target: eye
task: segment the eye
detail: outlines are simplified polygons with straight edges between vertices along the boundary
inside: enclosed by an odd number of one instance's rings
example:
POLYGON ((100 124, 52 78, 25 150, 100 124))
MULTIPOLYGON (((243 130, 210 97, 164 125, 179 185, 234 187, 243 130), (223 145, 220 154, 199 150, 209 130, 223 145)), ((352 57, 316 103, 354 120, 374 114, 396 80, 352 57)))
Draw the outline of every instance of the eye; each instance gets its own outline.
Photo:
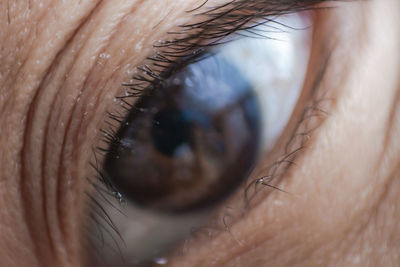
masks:
MULTIPOLYGON (((200 49, 174 63, 172 67, 163 71, 137 96, 134 88, 129 90, 125 100, 135 98, 123 120, 116 119, 121 125, 108 141, 108 148, 104 160, 102 178, 108 189, 126 204, 121 212, 109 205, 101 210, 106 211, 113 220, 112 228, 117 229, 123 245, 121 251, 125 259, 131 262, 147 261, 166 251, 201 222, 246 180, 260 158, 269 152, 284 129, 300 96, 308 61, 310 45, 310 31, 304 30, 311 23, 304 16, 294 14, 281 17, 276 25, 270 26, 266 24, 255 27, 250 31, 244 31, 222 44, 200 49), (281 25, 288 25, 302 30, 296 30, 281 25)), ((109 203, 116 200, 103 195, 104 202, 109 203)), ((121 243, 111 236, 110 242, 121 243)), ((147 75, 152 71, 144 68, 147 75)), ((110 254, 107 258, 116 258, 110 254)))
MULTIPOLYGON (((285 124, 299 94, 306 65, 304 51, 299 47, 304 44, 294 43, 290 38, 297 38, 295 33, 288 35, 281 32, 274 35, 278 40, 250 37, 242 38, 187 58, 180 63, 182 67, 164 75, 169 77, 157 82, 138 99, 112 140, 105 160, 104 169, 114 188, 124 196, 138 206, 165 212, 190 212, 217 204, 232 192, 247 176, 256 162, 260 146, 260 137, 263 136, 264 147, 269 148, 285 124)), ((266 28, 258 27, 252 31, 261 32, 266 28)))

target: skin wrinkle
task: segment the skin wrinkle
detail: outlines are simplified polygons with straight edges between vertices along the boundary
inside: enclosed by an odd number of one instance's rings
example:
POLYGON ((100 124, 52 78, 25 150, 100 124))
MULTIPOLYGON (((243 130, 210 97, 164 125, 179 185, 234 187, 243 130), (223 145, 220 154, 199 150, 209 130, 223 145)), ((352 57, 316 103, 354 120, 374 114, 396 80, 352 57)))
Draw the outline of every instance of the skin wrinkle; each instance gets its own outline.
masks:
MULTIPOLYGON (((338 53, 331 68, 332 88, 341 92, 335 100, 335 109, 314 136, 306 153, 287 175, 282 185, 296 196, 276 192, 244 221, 231 227, 234 238, 228 233, 222 234, 218 242, 204 243, 189 251, 184 264, 180 265, 180 259, 170 258, 169 266, 209 266, 210 260, 230 266, 281 266, 286 264, 301 266, 398 266, 399 228, 396 224, 400 216, 399 193, 399 130, 398 108, 394 104, 394 90, 398 90, 398 70, 393 63, 395 57, 390 52, 380 55, 383 59, 373 66, 383 66, 381 79, 370 83, 362 81, 375 76, 375 67, 367 68, 375 61, 362 61, 363 49, 357 49, 349 56, 349 48, 344 46, 346 52, 338 53), (343 68, 344 60, 359 61, 359 65, 343 68), (239 254, 231 247, 244 245, 246 252, 239 254), (351 75, 345 79, 340 75, 342 71, 351 75), (377 164, 378 154, 382 160, 377 164), (390 129, 390 134, 381 129, 390 129)), ((47 196, 56 195, 58 204, 46 203, 57 208, 58 215, 51 214, 55 209, 48 209, 48 216, 60 219, 60 226, 71 225, 64 228, 66 239, 54 245, 70 247, 66 251, 78 250, 82 224, 73 220, 84 210, 77 184, 83 183, 88 172, 87 163, 92 145, 98 136, 96 132, 112 102, 112 98, 119 89, 114 86, 129 75, 124 72, 131 68, 127 64, 138 65, 152 50, 148 49, 179 16, 173 10, 157 28, 157 32, 151 32, 151 26, 139 23, 148 17, 149 1, 143 1, 143 8, 118 26, 106 46, 98 49, 96 42, 85 45, 92 54, 110 54, 111 58, 97 58, 88 64, 90 56, 78 49, 80 55, 70 59, 74 70, 61 68, 76 47, 72 43, 87 42, 75 36, 69 45, 71 50, 66 49, 66 32, 57 43, 57 49, 63 49, 60 53, 44 46, 51 35, 42 29, 56 21, 63 26, 62 31, 70 31, 76 18, 89 9, 89 2, 79 1, 84 7, 79 14, 73 8, 75 3, 68 1, 61 7, 53 0, 54 6, 50 11, 45 4, 41 14, 44 19, 38 31, 38 39, 26 37, 35 34, 36 22, 31 22, 29 33, 10 40, 1 36, 5 31, 0 31, 0 98, 0 123, 2 130, 0 161, 0 261, 3 266, 49 266, 60 265, 79 266, 77 259, 66 262, 44 262, 48 258, 63 258, 59 255, 50 255, 50 250, 43 249, 44 255, 35 255, 33 251, 35 245, 47 247, 48 243, 30 237, 26 223, 35 224, 36 234, 42 239, 44 225, 34 217, 23 218, 21 211, 23 206, 34 214, 43 210, 34 208, 40 200, 37 184, 40 180, 29 166, 25 165, 35 185, 24 185, 32 196, 32 200, 25 194, 23 203, 19 186, 21 164, 19 160, 27 112, 26 108, 39 84, 41 90, 54 93, 59 102, 45 102, 46 97, 52 100, 48 94, 38 96, 34 103, 43 102, 54 107, 47 110, 41 105, 32 116, 45 121, 35 124, 49 125, 45 133, 31 133, 31 141, 46 143, 43 160, 46 164, 45 177, 52 177, 51 173, 56 169, 59 182, 55 194, 49 186, 47 196), (137 51, 132 47, 142 34, 147 34, 142 49, 137 51), (58 126, 65 118, 71 121, 68 131, 58 126), (142 29, 143 33, 135 34, 129 24, 142 29), (22 68, 9 65, 18 61, 25 62, 22 68), (21 49, 12 50, 8 47, 3 50, 4 45, 15 47, 17 42, 21 49), (46 19, 47 11, 56 14, 46 19), (66 14, 58 19, 56 11, 66 14), (127 49, 126 55, 118 55, 123 49, 127 49), (78 77, 82 69, 87 77, 78 77), (43 60, 40 64, 32 64, 37 59, 43 60), (46 116, 51 113, 51 119, 46 122, 46 116), (60 152, 60 142, 65 155, 60 152), (129 38, 123 38, 124 31, 129 38), (62 165, 63 172, 56 165, 62 165), (84 87, 82 94, 77 93, 84 87), (42 46, 42 52, 36 52, 42 46)), ((370 34, 372 39, 383 40, 397 38, 393 26, 396 22, 386 22, 400 6, 397 0, 371 1, 383 17, 377 16, 370 8, 357 9, 341 20, 351 29, 360 13, 380 27, 381 35, 370 34), (389 10, 378 9, 383 1, 389 10)), ((18 11, 29 8, 30 3, 25 0, 12 5, 10 32, 23 32, 24 24, 18 11)), ((25 159, 27 164, 40 164, 40 146, 33 145, 25 159)), ((33 2, 31 7, 36 19, 39 13, 38 2, 33 2)), ((100 24, 86 27, 91 34, 100 24)), ((184 0, 184 4, 192 8, 199 5, 184 0)), ((366 24, 358 35, 372 27, 366 24)), ((155 11, 153 20, 163 17, 155 11)), ((4 0, 0 5, 1 14, 5 9, 4 0)), ((346 45, 353 47, 351 37, 346 45)), ((359 40, 367 45, 372 40, 359 40)), ((397 40, 390 49, 397 49, 397 40)), ((329 87, 331 83, 324 83, 323 87, 329 87)), ((54 240, 55 233, 49 233, 54 240)), ((5 17, 0 24, 5 25, 5 17)))
MULTIPOLYGON (((67 137, 71 131, 71 125, 73 120, 76 107, 77 103, 78 102, 87 82, 88 74, 84 74, 84 78, 80 87, 82 89, 76 97, 76 101, 73 101, 73 104, 69 111, 65 112, 65 113, 70 115, 66 121, 65 126, 63 139, 61 147, 60 157, 59 162, 65 162, 62 160, 68 158, 70 154, 66 152, 67 142, 68 138, 67 137)), ((60 177, 59 180, 62 181, 57 184, 57 199, 58 207, 64 207, 67 205, 80 205, 78 200, 73 201, 73 203, 69 203, 68 201, 62 199, 63 192, 67 187, 69 191, 79 191, 80 185, 69 185, 69 178, 60 177), (65 186, 66 183, 69 186, 65 186)), ((59 218, 67 218, 72 215, 67 213, 65 214, 61 213, 66 209, 60 208, 57 209, 59 218)), ((62 223, 64 234, 64 236, 67 236, 67 232, 75 232, 71 229, 78 231, 78 229, 74 229, 73 227, 69 227, 67 231, 66 227, 67 223, 62 223)), ((59 172, 60 176, 62 174, 68 173, 68 166, 61 165, 59 172)), ((54 118, 55 126, 60 119, 60 118, 54 118)), ((71 171, 74 173, 70 177, 78 177, 75 171, 71 171)), ((79 52, 75 57, 74 62, 79 58, 80 54, 79 52)), ((72 64, 68 71, 68 72, 72 72, 70 70, 75 68, 72 64)), ((62 97, 57 98, 59 102, 63 103, 62 97)), ((85 43, 90 40, 90 36, 88 36, 84 42, 85 43)), ((71 158, 79 158, 77 154, 71 158)), ((68 245, 75 242, 67 242, 68 245)), ((93 65, 96 64, 97 61, 94 61, 93 65)), ((82 128, 80 124, 78 128, 82 128)), ((109 37, 104 40, 110 39, 109 37)), ((91 13, 93 15, 95 11, 91 13)), ((100 53, 96 51, 96 54, 100 53)), ((81 51, 81 49, 78 50, 81 51)))
MULTIPOLYGON (((49 219, 47 214, 49 201, 44 201, 47 199, 45 182, 45 178, 43 174, 37 176, 37 172, 34 178, 41 177, 43 178, 41 179, 43 196, 42 198, 43 202, 43 208, 41 209, 44 213, 43 217, 42 215, 35 213, 37 218, 44 217, 44 225, 47 225, 48 229, 48 233, 52 233, 53 234, 43 235, 37 231, 34 226, 30 225, 33 240, 39 240, 48 237, 48 241, 42 242, 45 244, 49 244, 51 249, 58 250, 56 254, 60 257, 59 261, 62 262, 62 261, 66 262, 66 252, 60 247, 59 242, 60 236, 57 236, 57 230, 56 230, 58 226, 57 219, 49 224, 48 221, 49 219), (51 241, 51 237, 55 237, 56 234, 56 238, 55 241, 51 241), (37 232, 40 236, 40 237, 36 234, 37 232)), ((30 106, 28 113, 28 121, 31 122, 34 120, 35 109, 38 104, 38 100, 39 96, 43 93, 41 89, 42 85, 39 85, 38 89, 36 89, 36 94, 33 98, 32 104, 30 106)), ((48 254, 47 249, 43 248, 37 248, 37 254, 42 256, 37 256, 45 262, 52 262, 54 259, 49 259, 43 256, 48 254)), ((26 130, 26 136, 24 144, 26 145, 30 143, 28 136, 28 133, 35 132, 32 128, 31 130, 32 124, 28 124, 26 130)), ((78 21, 76 28, 72 28, 70 33, 72 37, 78 28, 79 30, 80 25, 79 21, 81 20, 85 21, 85 12, 82 17, 77 17, 78 21)), ((29 185, 29 189, 22 189, 23 191, 24 199, 31 189, 29 185)), ((26 217, 32 218, 32 211, 27 211, 26 217)), ((61 45, 58 54, 61 54, 64 48, 61 45)), ((49 65, 48 69, 54 68, 55 60, 53 64, 49 65)), ((22 156, 30 153, 25 153, 25 149, 22 149, 22 156)), ((45 159, 45 149, 42 150, 43 159, 45 159)), ((26 178, 28 175, 28 171, 21 176, 26 178)), ((66 38, 65 46, 70 41, 66 38)), ((44 149, 46 142, 43 141, 42 145, 44 149)), ((30 203, 29 197, 26 201, 30 203)), ((41 78, 45 83, 46 79, 41 78)), ((43 121, 48 123, 48 120, 43 121)), ((48 128, 45 125, 44 129, 48 128)), ((90 8, 88 13, 90 15, 90 8)), ((40 125, 38 122, 36 126, 40 125)), ((43 172, 43 169, 40 171, 43 172)))
MULTIPOLYGON (((79 177, 73 170, 77 168, 71 168, 71 164, 63 166, 61 171, 59 172, 64 174, 64 177, 79 177)), ((71 130, 70 123, 72 123, 72 121, 68 121, 64 124, 66 128, 62 130, 67 133, 65 135, 63 140, 70 139, 74 142, 74 137, 70 138, 70 137, 66 138, 71 133, 78 132, 80 136, 81 134, 82 136, 82 131, 71 130)), ((64 159, 73 158, 78 160, 75 160, 81 164, 87 162, 86 160, 82 160, 82 157, 68 156, 72 153, 65 150, 61 151, 61 155, 63 155, 64 159)), ((99 86, 92 84, 89 86, 87 81, 90 79, 91 74, 94 70, 89 68, 90 72, 89 72, 83 76, 85 78, 82 86, 79 86, 82 88, 91 87, 95 88, 99 86)), ((60 208, 61 209, 61 211, 63 206, 74 206, 74 204, 69 202, 64 201, 64 205, 59 206, 58 212, 60 212, 60 208)), ((75 99, 81 99, 80 103, 84 104, 85 102, 84 97, 84 93, 82 94, 83 91, 79 93, 80 97, 75 99)), ((51 121, 56 121, 56 125, 60 119, 55 117, 57 113, 53 112, 51 121)), ((63 186, 64 190, 65 191, 73 190, 75 192, 77 188, 79 188, 80 187, 75 185, 75 186, 69 189, 64 188, 63 186)), ((68 218, 67 221, 72 219, 68 216, 68 214, 62 214, 61 218, 68 218)), ((70 146, 68 144, 61 146, 64 147, 76 147, 77 145, 78 144, 74 144, 70 146)), ((64 113, 69 114, 73 113, 73 111, 69 110, 64 112, 64 113)), ((80 126, 75 125, 71 128, 75 129, 80 126)), ((118 23, 112 28, 118 28, 119 24, 118 23)), ((59 99, 63 99, 62 95, 59 95, 59 99)), ((52 161, 52 159, 48 159, 47 162, 48 163, 52 161)), ((67 179, 64 179, 60 178, 61 181, 65 181, 67 179)), ((122 20, 123 15, 118 21, 122 20)), ((95 53, 99 54, 101 52, 99 51, 95 53)), ((134 7, 131 11, 132 12, 134 11, 134 7)), ((54 105, 57 106, 61 106, 58 104, 54 105)), ((51 147, 51 144, 48 144, 49 147, 51 147)), ((72 114, 70 118, 74 117, 72 114)), ((107 10, 109 9, 105 8, 103 9, 107 10)), ((96 41, 92 40, 90 41, 94 42, 96 41)), ((80 51, 83 49, 77 49, 80 51)), ((65 121, 62 118, 61 121, 65 121)), ((49 152, 49 156, 52 155, 49 152)), ((76 73, 76 69, 75 67, 75 71, 76 73)), ((99 90, 100 92, 103 90, 99 90)), ((54 138, 54 134, 52 137, 54 138)), ((58 190, 59 192, 62 190, 58 190)), ((60 203, 62 202, 60 199, 60 203)), ((140 3, 139 1, 137 4, 140 3)), ((67 88, 66 86, 63 87, 67 88)), ((56 147, 58 147, 57 144, 56 147)), ((62 183, 65 184, 65 182, 62 183)), ((65 192, 62 193, 64 193, 65 196, 65 192)), ((111 38, 106 38, 109 39, 111 38)), ((94 66, 96 65, 95 63, 94 66)), ((74 109, 73 107, 72 110, 74 109)), ((79 119, 78 122, 79 124, 79 119)), ((48 127, 51 128, 53 127, 48 127)), ((72 152, 75 153, 77 152, 72 152)), ((65 229, 65 224, 64 227, 65 229)))
MULTIPOLYGON (((71 115, 65 124, 65 128, 64 132, 66 133, 64 136, 64 145, 62 145, 62 150, 60 154, 62 157, 66 157, 67 159, 70 152, 65 152, 65 147, 69 145, 65 145, 67 141, 67 137, 71 131, 71 126, 74 110, 76 107, 76 103, 75 101, 70 112, 70 110, 69 110, 64 113, 68 114, 72 114, 71 115)), ((62 166, 61 169, 60 173, 61 173, 68 177, 68 166, 62 166)), ((81 88, 85 88, 86 86, 85 85, 87 82, 88 77, 90 76, 90 71, 89 73, 84 75, 85 78, 82 84, 81 88)), ((69 189, 70 190, 76 191, 76 190, 81 187, 77 186, 76 186, 69 189)), ((67 214, 62 214, 61 218, 68 218, 67 214)), ((82 90, 76 99, 79 99, 81 94, 82 94, 82 90)), ((65 205, 72 205, 74 204, 66 202, 65 205)), ((112 26, 111 28, 119 27, 117 22, 116 26, 112 26)), ((77 176, 73 174, 69 176, 71 177, 75 177, 77 176)), ((57 123, 58 119, 56 118, 55 120, 57 125, 57 123)), ((58 211, 63 210, 62 208, 59 208, 58 211)), ((57 191, 61 193, 61 190, 60 189, 57 191)), ((121 19, 116 20, 121 22, 121 19)), ((110 37, 105 39, 106 40, 110 39, 110 37)), ((62 182, 66 179, 61 179, 62 182)), ((101 52, 96 52, 96 54, 97 54, 101 52)), ((111 35, 113 34, 111 30, 111 35)), ((121 13, 122 15, 125 13, 121 13)), ((65 187, 64 185, 64 189, 65 191, 65 187)), ((110 25, 114 25, 114 22, 113 24, 110 25)), ((76 128, 75 125, 74 128, 76 128)), ((60 197, 60 195, 57 196, 60 197)), ((61 199, 60 202, 62 202, 61 199)), ((63 207, 63 205, 60 206, 63 207)))
MULTIPOLYGON (((19 95, 19 99, 18 97, 19 102, 18 104, 24 103, 24 99, 29 99, 29 93, 28 95, 29 89, 35 88, 34 87, 35 83, 29 83, 29 81, 25 84, 27 85, 20 84, 26 82, 26 80, 20 80, 21 76, 15 75, 17 76, 9 76, 11 77, 15 77, 19 78, 19 80, 15 80, 15 84, 12 86, 16 88, 21 88, 25 89, 25 94, 19 95), (21 99, 20 96, 24 96, 21 99), (30 86, 33 85, 33 87, 30 86)), ((14 123, 7 124, 12 125, 16 123, 19 123, 24 122, 24 119, 20 120, 22 119, 15 118, 16 116, 14 114, 18 114, 19 113, 14 113, 13 115, 14 116, 5 117, 14 123)), ((10 106, 6 105, 6 109, 4 110, 11 110, 16 109, 16 105, 10 106)), ((13 146, 17 148, 15 151, 17 152, 18 150, 19 145, 13 146)), ((25 104, 21 105, 23 108, 30 106, 28 105, 23 105, 25 104)), ((20 177, 17 175, 10 175, 10 177, 20 177)), ((27 63, 30 61, 27 59, 23 61, 27 63)), ((21 242, 24 244, 30 244, 27 242, 21 242)), ((36 50, 32 49, 31 51, 32 53, 36 50)), ((26 113, 22 112, 20 114, 24 115, 26 113)), ((34 260, 31 261, 31 263, 34 264, 34 260)), ((8 91, 13 92, 13 89, 8 91)), ((42 209, 40 209, 35 212, 38 212, 42 209)), ((41 71, 36 68, 39 72, 40 74, 40 72, 41 71)), ((45 74, 46 71, 41 72, 45 74)), ((18 221, 24 221, 22 220, 15 220, 18 221)), ((43 39, 47 40, 47 37, 43 39)), ((36 46, 40 48, 40 45, 36 46)), ((11 104, 13 103, 11 102, 7 102, 11 104)), ((18 127, 17 127, 13 129, 18 129, 18 127)), ((50 52, 48 55, 51 56, 50 52)), ((26 63, 25 65, 22 66, 26 66, 26 63)), ((18 136, 17 138, 14 139, 18 139, 18 136)), ((30 188, 33 189, 34 187, 30 188)), ((22 143, 21 141, 20 144, 22 143)))
MULTIPOLYGON (((67 136, 72 134, 71 141, 76 147, 81 147, 81 143, 80 139, 84 139, 86 136, 86 132, 78 131, 72 131, 71 128, 83 129, 86 123, 84 118, 78 121, 78 124, 71 127, 72 121, 73 118, 79 116, 79 114, 86 114, 91 110, 78 110, 77 112, 78 107, 77 106, 78 102, 74 102, 73 106, 69 112, 71 115, 66 123, 66 127, 62 149, 61 153, 62 157, 71 153, 76 154, 71 157, 78 159, 80 154, 76 152, 70 152, 66 153, 64 149, 68 140, 67 136)), ((83 88, 78 97, 79 99, 84 92, 84 88, 86 88, 89 79, 93 72, 93 68, 91 68, 89 73, 85 75, 85 79, 83 82, 81 87, 83 88)), ((140 2, 139 2, 132 6, 132 8, 125 14, 134 14, 136 11, 140 2)), ((61 186, 60 187, 61 183, 59 183, 58 190, 58 200, 63 195, 62 192, 63 188, 65 191, 65 186, 61 186)), ((113 28, 117 29, 127 15, 123 15, 118 21, 113 28)), ((68 166, 62 166, 60 173, 68 173, 68 166)), ((80 177, 76 171, 72 171, 71 177, 80 177)), ((96 54, 102 54, 108 45, 105 44, 103 49, 96 54)), ((115 34, 115 31, 111 31, 110 37, 106 39, 112 39, 115 34)), ((98 105, 99 97, 94 104, 91 100, 89 103, 93 103, 93 107, 98 105)), ((61 209, 58 209, 60 218, 68 217, 63 214, 59 213, 61 209)), ((80 186, 76 186, 74 191, 79 191, 80 186)), ((79 107, 81 108, 85 108, 85 105, 79 107)), ((99 63, 98 58, 95 63, 99 63)), ((63 203, 60 199, 58 203, 63 203)), ((80 204, 77 199, 76 204, 80 204)), ((60 162, 64 162, 61 159, 60 162)), ((78 199, 81 201, 84 199, 78 199)), ((77 228, 75 231, 79 231, 77 228)), ((94 86, 98 88, 98 86, 94 86)), ((78 164, 78 162, 75 163, 78 164)))
MULTIPOLYGON (((47 151, 50 146, 51 149, 51 145, 58 145, 50 143, 43 141, 42 156, 45 160, 43 162, 42 169, 45 173, 44 175, 45 179, 42 179, 42 184, 45 198, 51 201, 46 201, 45 211, 49 211, 45 214, 51 213, 59 215, 51 218, 46 217, 47 219, 47 223, 53 232, 57 232, 59 228, 61 232, 54 240, 61 240, 65 241, 65 237, 68 237, 66 228, 63 224, 59 222, 59 218, 64 218, 59 214, 60 209, 57 209, 59 201, 52 201, 51 197, 45 191, 56 192, 55 196, 58 196, 60 192, 55 190, 45 190, 54 179, 51 177, 57 177, 55 182, 57 188, 58 182, 61 178, 57 175, 52 175, 46 168, 45 162, 51 161, 54 155, 48 155, 47 151)), ((48 111, 47 122, 45 130, 45 140, 51 140, 50 129, 49 125, 50 123, 51 113, 48 111)), ((94 7, 82 21, 81 25, 84 25, 88 21, 90 17, 100 4, 102 2, 97 2, 96 6, 94 7)), ((74 31, 74 32, 64 46, 68 47, 78 33, 81 26, 74 31)), ((56 105, 56 94, 53 94, 51 104, 49 110, 54 110, 56 105)), ((59 54, 59 55, 55 61, 54 66, 55 66, 59 63, 58 60, 66 49, 66 47, 59 54)), ((66 261, 67 254, 65 251, 63 257, 64 259, 59 261, 66 261)), ((67 78, 68 75, 65 75, 61 84, 63 84, 67 78)), ((52 75, 50 73, 46 78, 46 80, 50 80, 52 75)), ((60 162, 62 159, 62 151, 60 154, 60 162)), ((68 251, 72 251, 69 248, 68 251)), ((65 244, 69 244, 68 242, 65 244)))
MULTIPOLYGON (((60 174, 64 173, 61 165, 59 173, 57 171, 57 177, 55 186, 52 186, 57 190, 50 189, 49 192, 55 192, 55 197, 46 196, 50 200, 45 203, 52 203, 52 206, 46 208, 48 209, 53 208, 53 214, 57 214, 54 217, 55 222, 52 223, 50 219, 47 219, 48 224, 53 225, 53 232, 61 231, 61 236, 56 239, 62 240, 62 243, 67 244, 74 244, 79 240, 75 240, 67 233, 73 233, 75 229, 71 227, 67 227, 68 225, 63 218, 70 217, 71 219, 72 215, 70 214, 62 214, 61 211, 64 210, 60 204, 60 197, 63 193, 60 186, 62 178, 60 174), (52 201, 56 198, 56 201, 52 201)), ((94 14, 101 4, 101 1, 97 3, 97 4, 87 16, 87 18, 82 22, 80 27, 75 31, 70 40, 67 42, 66 47, 68 47, 72 41, 73 41, 80 30, 89 20, 92 15, 94 14)), ((60 261, 63 262, 68 262, 68 258, 76 258, 79 253, 74 251, 76 248, 70 246, 65 253, 60 261)), ((63 140, 61 144, 61 151, 59 154, 59 162, 63 162, 64 155, 64 151, 66 139, 66 135, 65 134, 63 140)), ((65 125, 65 132, 68 132, 70 124, 72 117, 70 117, 65 125)), ((46 139, 50 139, 50 127, 46 127, 46 139)), ((59 98, 53 97, 53 101, 51 110, 53 110, 57 99, 59 98)), ((47 160, 46 153, 47 149, 43 148, 43 158, 47 160)), ((51 144, 44 142, 44 144, 47 144, 49 151, 51 148, 51 144)), ((50 174, 47 175, 47 179, 51 178, 51 173, 49 170, 50 174)), ((49 113, 48 121, 52 118, 49 113)), ((66 74, 64 82, 67 78, 68 74, 66 74)), ((70 68, 67 73, 71 73, 70 68)), ((44 164, 41 168, 45 169, 44 164)), ((55 121, 59 121, 58 117, 55 121)), ((76 59, 76 56, 73 61, 73 63, 76 59)), ((47 162, 52 159, 48 159, 47 162)), ((78 52, 77 56, 80 54, 78 52)), ((50 124, 49 122, 47 126, 50 124)), ((46 178, 42 179, 45 180, 46 178)))

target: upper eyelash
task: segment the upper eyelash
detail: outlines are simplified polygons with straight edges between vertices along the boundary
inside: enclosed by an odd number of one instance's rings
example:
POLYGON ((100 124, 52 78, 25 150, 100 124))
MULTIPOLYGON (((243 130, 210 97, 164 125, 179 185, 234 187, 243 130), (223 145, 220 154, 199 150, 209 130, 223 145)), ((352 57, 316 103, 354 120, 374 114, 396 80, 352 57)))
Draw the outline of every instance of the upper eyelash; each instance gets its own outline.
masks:
MULTIPOLYGON (((223 43, 224 38, 240 31, 249 31, 262 24, 275 23, 287 27, 287 25, 283 25, 270 17, 313 9, 315 9, 316 4, 327 1, 322 0, 298 1, 286 1, 283 5, 281 1, 268 1, 271 9, 266 9, 262 10, 258 9, 256 13, 252 13, 256 8, 255 4, 260 4, 260 1, 254 0, 242 0, 238 1, 232 1, 225 5, 207 10, 207 11, 196 13, 195 16, 204 16, 206 19, 200 22, 192 24, 188 24, 179 26, 182 31, 178 32, 170 32, 169 36, 174 37, 169 40, 158 43, 154 46, 160 51, 147 58, 148 62, 137 69, 143 73, 132 77, 132 82, 122 84, 126 89, 125 95, 116 97, 120 101, 120 105, 125 111, 121 113, 117 111, 108 112, 108 119, 104 122, 109 126, 101 129, 103 136, 102 143, 106 148, 99 146, 94 151, 95 163, 91 163, 92 168, 96 171, 96 178, 105 188, 99 186, 95 187, 95 191, 100 194, 107 194, 112 196, 121 203, 125 203, 123 198, 114 187, 102 171, 98 161, 98 157, 107 152, 107 147, 110 142, 116 139, 116 132, 125 119, 125 113, 134 107, 129 101, 130 98, 137 98, 154 88, 174 72, 186 66, 203 55, 207 48, 223 43), (238 7, 241 7, 241 14, 234 14, 239 10, 238 7), (223 16, 230 19, 224 21, 220 20, 223 16), (240 20, 240 16, 245 17, 240 20), (199 43, 200 39, 204 43, 199 43), (245 25, 242 21, 246 21, 245 25)), ((96 211, 104 214, 105 221, 111 220, 106 211, 101 209, 96 211)), ((108 227, 114 232, 119 236, 118 230, 113 227, 108 227)), ((93 186, 98 183, 89 179, 89 181, 93 186)), ((89 198, 89 203, 93 202, 93 198, 89 198)), ((256 179, 254 184, 258 184, 259 179, 256 179)), ((195 9, 187 12, 193 12, 200 9, 195 9)), ((269 38, 266 34, 265 38, 269 38)), ((250 191, 246 190, 246 194, 250 191)))
MULTIPOLYGON (((178 26, 180 31, 167 33, 174 38, 170 40, 161 41, 153 47, 161 50, 146 59, 150 62, 137 68, 144 74, 138 74, 131 78, 132 82, 122 84, 128 88, 126 91, 128 95, 118 97, 120 100, 128 97, 138 97, 145 91, 153 88, 164 79, 170 76, 172 72, 182 68, 200 57, 204 53, 207 48, 219 45, 225 42, 224 38, 240 31, 248 32, 254 36, 260 35, 250 31, 258 26, 268 24, 268 27, 275 28, 272 23, 289 28, 291 27, 270 18, 276 16, 313 9, 316 9, 315 5, 326 0, 286 1, 266 1, 262 4, 260 0, 234 0, 222 6, 212 8, 206 11, 194 14, 197 16, 203 16, 208 18, 200 22, 192 24, 187 24, 178 26), (259 5, 264 6, 260 11, 259 5), (265 6, 265 3, 269 4, 267 9, 265 6), (240 10, 239 14, 235 13, 240 10)), ((268 35, 263 35, 262 38, 268 38, 268 35)))

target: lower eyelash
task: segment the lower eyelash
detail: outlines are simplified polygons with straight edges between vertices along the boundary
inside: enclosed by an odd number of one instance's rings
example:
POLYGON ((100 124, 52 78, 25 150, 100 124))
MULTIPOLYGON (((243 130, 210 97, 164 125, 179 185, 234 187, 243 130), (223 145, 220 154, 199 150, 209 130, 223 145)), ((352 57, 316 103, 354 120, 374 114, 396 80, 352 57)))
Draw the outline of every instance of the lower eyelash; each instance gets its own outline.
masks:
POLYGON ((228 232, 232 238, 240 247, 244 244, 237 238, 231 228, 234 224, 246 215, 249 211, 257 206, 261 201, 265 201, 271 191, 263 191, 264 189, 277 190, 286 194, 291 194, 294 192, 288 192, 278 186, 292 165, 296 165, 296 161, 304 152, 307 148, 307 144, 313 134, 328 116, 331 109, 330 104, 334 99, 326 97, 327 91, 321 90, 321 84, 328 67, 330 60, 331 50, 325 56, 317 73, 311 88, 308 103, 304 108, 302 113, 296 125, 292 135, 286 143, 285 148, 281 156, 272 164, 266 168, 265 175, 250 179, 243 189, 244 191, 239 203, 229 203, 211 218, 208 223, 201 226, 193 230, 188 238, 184 241, 182 246, 176 253, 178 256, 187 251, 191 241, 197 242, 202 240, 209 241, 223 232, 228 232), (265 192, 259 196, 260 192, 265 192))
POLYGON ((249 197, 249 190, 254 183, 255 187, 259 184, 285 192, 285 191, 277 187, 280 179, 284 176, 286 172, 295 162, 301 152, 306 148, 306 144, 309 140, 311 135, 321 123, 328 113, 328 112, 317 106, 326 101, 331 101, 331 99, 327 99, 322 95, 318 95, 321 84, 325 73, 326 73, 330 58, 330 55, 327 55, 322 65, 318 71, 311 90, 310 97, 310 104, 306 105, 294 130, 292 136, 285 145, 284 155, 280 157, 271 165, 267 169, 266 175, 257 179, 252 181, 245 191, 245 199, 246 207, 250 207, 251 197, 249 197))

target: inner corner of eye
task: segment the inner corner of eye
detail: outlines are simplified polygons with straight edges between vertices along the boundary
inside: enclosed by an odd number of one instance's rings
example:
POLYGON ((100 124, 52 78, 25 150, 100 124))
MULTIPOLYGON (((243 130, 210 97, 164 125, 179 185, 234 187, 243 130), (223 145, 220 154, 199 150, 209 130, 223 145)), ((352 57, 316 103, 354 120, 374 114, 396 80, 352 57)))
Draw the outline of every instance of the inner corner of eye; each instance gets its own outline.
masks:
POLYGON ((267 152, 274 144, 289 120, 301 93, 308 63, 310 50, 310 31, 306 29, 310 21, 296 14, 281 17, 273 23, 261 24, 248 30, 239 32, 241 37, 225 44, 210 49, 205 56, 188 64, 171 75, 138 99, 117 132, 116 136, 110 144, 104 163, 104 169, 114 187, 135 205, 142 208, 169 213, 184 213, 207 209, 219 203, 232 193, 244 180, 255 166, 260 155, 267 152))

